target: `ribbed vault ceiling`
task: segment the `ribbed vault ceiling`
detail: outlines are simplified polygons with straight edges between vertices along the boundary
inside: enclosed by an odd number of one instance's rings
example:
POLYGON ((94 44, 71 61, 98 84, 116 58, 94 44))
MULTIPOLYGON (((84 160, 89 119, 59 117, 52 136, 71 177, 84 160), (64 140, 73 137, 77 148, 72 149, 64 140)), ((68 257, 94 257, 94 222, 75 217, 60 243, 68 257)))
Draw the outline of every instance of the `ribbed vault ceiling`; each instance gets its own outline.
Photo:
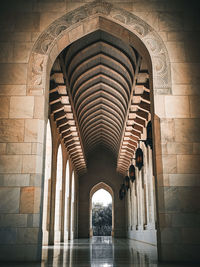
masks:
POLYGON ((135 69, 137 62, 137 55, 133 48, 127 46, 120 40, 102 31, 97 31, 89 35, 72 44, 63 54, 66 71, 67 80, 70 91, 71 97, 76 115, 81 137, 86 155, 97 146, 100 145, 107 147, 117 156, 118 155, 122 131, 127 112, 131 91, 133 85, 135 69))
POLYGON ((131 161, 133 160, 135 151, 147 125, 151 117, 149 79, 149 74, 145 58, 142 58, 131 46, 127 45, 119 39, 103 31, 99 30, 88 35, 71 44, 59 55, 54 64, 51 71, 50 94, 49 100, 50 104, 50 113, 56 125, 59 134, 64 143, 75 168, 80 173, 86 170, 87 158, 90 152, 98 146, 109 149, 117 160, 116 165, 118 171, 122 173, 126 172, 131 161))

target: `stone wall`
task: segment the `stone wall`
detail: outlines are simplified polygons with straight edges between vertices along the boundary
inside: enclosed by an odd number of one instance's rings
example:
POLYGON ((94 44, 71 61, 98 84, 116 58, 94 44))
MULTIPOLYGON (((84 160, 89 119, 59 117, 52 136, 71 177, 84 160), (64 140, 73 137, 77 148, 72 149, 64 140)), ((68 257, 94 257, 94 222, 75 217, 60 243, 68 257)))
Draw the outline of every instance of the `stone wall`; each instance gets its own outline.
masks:
MULTIPOLYGON (((0 29, 0 147, 0 260, 41 260, 41 195, 43 183, 43 171, 44 135, 47 118, 48 98, 48 93, 31 95, 27 88, 27 78, 29 57, 34 44, 39 36, 52 22, 66 13, 91 1, 76 1, 64 0, 56 1, 46 0, 30 1, 20 0, 16 1, 8 0, 1 4, 0 29)), ((157 152, 156 165, 157 171, 156 180, 158 216, 158 239, 159 257, 163 260, 199 260, 200 243, 199 187, 200 161, 200 90, 199 86, 200 74, 199 70, 200 64, 199 5, 198 1, 189 1, 176 0, 172 1, 128 0, 124 1, 108 0, 117 6, 135 14, 149 24, 161 37, 168 51, 171 65, 172 83, 171 93, 167 95, 159 94, 154 94, 155 115, 161 127, 156 130, 155 139, 161 138, 161 150, 157 152)), ((35 78, 40 71, 40 68, 35 70, 35 78)))

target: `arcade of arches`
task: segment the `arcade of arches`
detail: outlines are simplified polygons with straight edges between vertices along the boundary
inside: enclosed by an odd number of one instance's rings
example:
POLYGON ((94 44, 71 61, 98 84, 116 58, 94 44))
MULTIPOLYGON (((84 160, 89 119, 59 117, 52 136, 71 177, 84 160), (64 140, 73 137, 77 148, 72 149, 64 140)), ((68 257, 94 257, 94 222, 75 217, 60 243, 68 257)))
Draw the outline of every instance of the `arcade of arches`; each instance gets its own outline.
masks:
POLYGON ((69 1, 36 0, 25 1, 19 0, 9 6, 9 1, 3 5, 0 23, 1 36, 0 41, 0 168, 0 261, 41 261, 42 246, 55 245, 75 239, 86 239, 92 236, 91 221, 91 197, 99 189, 106 189, 112 195, 112 235, 114 239, 125 238, 139 242, 141 247, 148 245, 157 249, 159 261, 198 261, 200 246, 200 201, 199 196, 200 176, 200 116, 199 33, 198 2, 193 0, 189 5, 187 1, 139 1, 135 0, 119 1, 69 1), (135 166, 135 179, 130 179, 123 198, 119 198, 119 191, 131 164, 135 166), (136 167, 136 152, 139 147, 143 153, 143 164, 141 168, 136 167), (147 126, 151 124, 152 146, 147 141, 147 126))

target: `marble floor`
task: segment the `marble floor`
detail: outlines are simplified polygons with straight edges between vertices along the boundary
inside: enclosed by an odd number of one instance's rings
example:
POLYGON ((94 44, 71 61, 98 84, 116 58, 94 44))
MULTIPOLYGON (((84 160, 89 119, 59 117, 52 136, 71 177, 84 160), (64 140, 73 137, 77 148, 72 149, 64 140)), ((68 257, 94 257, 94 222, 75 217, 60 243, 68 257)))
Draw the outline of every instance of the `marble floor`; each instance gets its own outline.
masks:
POLYGON ((21 266, 34 267, 45 267, 49 266, 62 267, 66 266, 71 267, 115 267, 155 267, 159 266, 166 267, 178 266, 180 267, 185 266, 189 267, 190 265, 176 264, 178 265, 171 264, 157 263, 157 252, 156 247, 143 243, 127 239, 114 239, 110 237, 94 237, 90 239, 77 239, 64 244, 61 244, 53 246, 43 246, 43 259, 42 263, 37 263, 33 264, 29 263, 21 263, 1 265, 0 266, 8 266, 17 267, 21 266))

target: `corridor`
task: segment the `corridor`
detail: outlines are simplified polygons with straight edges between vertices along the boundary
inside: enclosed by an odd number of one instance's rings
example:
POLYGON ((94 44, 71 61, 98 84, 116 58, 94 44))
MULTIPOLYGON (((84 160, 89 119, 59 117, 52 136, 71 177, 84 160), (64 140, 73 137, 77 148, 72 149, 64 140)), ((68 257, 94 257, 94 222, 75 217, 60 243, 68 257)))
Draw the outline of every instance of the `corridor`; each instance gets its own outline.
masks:
POLYGON ((119 266, 178 266, 189 266, 200 261, 200 92, 200 15, 200 1, 169 0, 80 0, 17 0, 2 1, 0 20, 1 37, 0 42, 0 266, 23 266, 27 267, 62 266, 98 266, 102 267, 119 266), (105 190, 110 196, 112 204, 104 205, 105 197, 101 196, 94 208, 93 197, 99 190, 105 190), (110 235, 111 237, 96 237, 110 235))

